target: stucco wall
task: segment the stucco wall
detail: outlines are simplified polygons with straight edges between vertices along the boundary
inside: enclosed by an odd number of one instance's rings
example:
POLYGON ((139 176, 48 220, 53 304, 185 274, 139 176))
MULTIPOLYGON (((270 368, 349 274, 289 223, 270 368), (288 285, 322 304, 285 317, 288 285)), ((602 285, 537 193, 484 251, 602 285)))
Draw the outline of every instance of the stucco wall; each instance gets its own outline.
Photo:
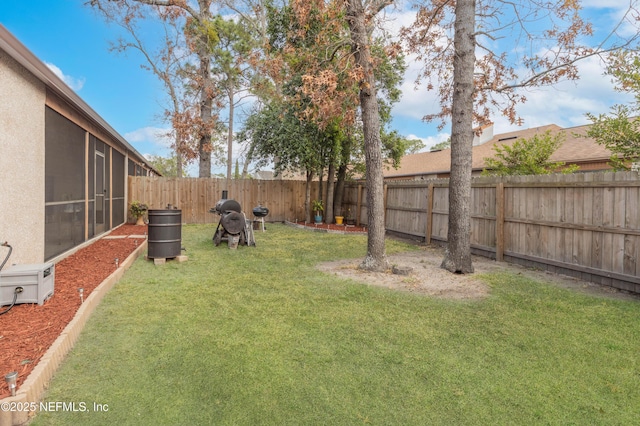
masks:
MULTIPOLYGON (((44 85, 0 49, 0 242, 7 241, 13 248, 13 252, 5 268, 12 264, 40 263, 44 261, 44 192, 45 170, 44 141, 45 134, 44 119, 46 91, 44 85)), ((7 249, 0 248, 0 264, 4 259, 7 249)))

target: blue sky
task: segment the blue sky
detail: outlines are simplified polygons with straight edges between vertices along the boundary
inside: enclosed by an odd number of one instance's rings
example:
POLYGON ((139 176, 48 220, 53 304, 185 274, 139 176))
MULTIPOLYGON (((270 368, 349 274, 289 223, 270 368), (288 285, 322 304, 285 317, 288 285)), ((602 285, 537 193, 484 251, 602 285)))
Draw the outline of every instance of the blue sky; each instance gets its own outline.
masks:
MULTIPOLYGON (((161 120, 163 95, 161 85, 151 73, 141 68, 142 59, 133 52, 123 55, 109 52, 109 42, 115 40, 119 33, 116 27, 107 25, 92 9, 84 5, 86 0, 18 0, 1 2, 0 11, 0 22, 40 59, 63 75, 66 82, 99 114, 143 154, 167 155, 170 150, 159 134, 166 126, 161 120)), ((606 113, 612 104, 629 101, 629 97, 615 92, 609 78, 602 75, 602 65, 594 58, 581 64, 582 79, 577 83, 563 83, 553 88, 531 91, 527 95, 529 101, 519 108, 526 128, 554 123, 566 127, 587 124, 586 113, 606 113)), ((419 65, 409 59, 409 66, 403 87, 403 99, 394 109, 393 127, 403 135, 421 139, 429 146, 446 139, 449 135, 448 127, 439 132, 435 125, 422 122, 421 117, 437 108, 433 95, 423 89, 414 90, 414 80, 419 65)), ((604 28, 618 17, 621 10, 629 4, 628 0, 588 0, 583 2, 589 15, 598 17, 599 27, 604 28)), ((413 12, 396 10, 388 12, 391 27, 409 24, 413 12)), ((494 133, 503 133, 517 129, 502 118, 496 115, 494 133)), ((225 166, 215 166, 213 172, 223 171, 225 166)))

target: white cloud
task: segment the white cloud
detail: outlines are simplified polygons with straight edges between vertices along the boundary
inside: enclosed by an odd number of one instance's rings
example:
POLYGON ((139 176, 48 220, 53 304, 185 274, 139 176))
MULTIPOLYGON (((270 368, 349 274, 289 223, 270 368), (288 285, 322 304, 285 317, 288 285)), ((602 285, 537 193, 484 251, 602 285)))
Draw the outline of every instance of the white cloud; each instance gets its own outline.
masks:
POLYGON ((400 100, 393 108, 393 114, 397 116, 403 116, 414 119, 420 120, 425 116, 429 114, 436 113, 440 110, 438 100, 434 91, 428 91, 423 85, 415 86, 415 73, 412 77, 409 70, 407 70, 407 74, 405 79, 400 88, 402 92, 402 96, 400 100))
MULTIPOLYGON (((440 110, 439 101, 435 90, 427 91, 425 82, 419 85, 415 84, 423 70, 424 63, 416 59, 418 55, 410 54, 404 58, 407 66, 401 86, 402 96, 401 100, 393 108, 393 112, 394 116, 403 116, 412 119, 421 120, 425 115, 436 113, 440 110)), ((415 10, 405 10, 401 1, 397 9, 389 10, 384 16, 382 24, 391 36, 396 39, 402 28, 411 26, 415 20, 416 14, 415 10)), ((434 81, 434 85, 438 84, 434 81)))
POLYGON ((130 142, 148 142, 161 147, 167 147, 171 145, 171 137, 167 134, 172 130, 168 128, 149 127, 144 127, 125 134, 124 137, 130 142))
MULTIPOLYGON (((624 104, 633 100, 632 96, 615 91, 614 85, 609 77, 604 74, 604 66, 595 56, 578 63, 580 75, 580 80, 574 82, 568 81, 562 82, 553 87, 529 89, 525 94, 528 101, 518 107, 518 112, 524 120, 523 126, 527 128, 552 124, 556 124, 562 127, 570 127, 589 123, 585 113, 599 114, 608 112, 613 104, 624 104)), ((493 118, 495 125, 496 132, 501 133, 515 127, 509 124, 505 118, 496 114, 493 118)))
POLYGON ((384 28, 388 30, 390 34, 395 35, 399 34, 401 29, 404 27, 409 27, 414 22, 416 15, 415 10, 397 10, 389 10, 383 15, 382 20, 382 24, 384 28))
POLYGON ((603 9, 626 10, 630 7, 630 0, 609 0, 605 1, 599 0, 582 0, 582 7, 586 8, 603 9))
POLYGON ((48 68, 68 85, 72 89, 77 92, 77 91, 81 90, 85 83, 86 79, 84 78, 77 78, 64 74, 60 68, 55 65, 51 63, 45 62, 45 64, 48 68))
POLYGON ((582 13, 593 26, 595 40, 606 40, 604 47, 607 48, 617 45, 624 45, 628 40, 638 36, 638 18, 640 14, 638 10, 638 0, 584 0, 581 4, 583 8, 582 13))

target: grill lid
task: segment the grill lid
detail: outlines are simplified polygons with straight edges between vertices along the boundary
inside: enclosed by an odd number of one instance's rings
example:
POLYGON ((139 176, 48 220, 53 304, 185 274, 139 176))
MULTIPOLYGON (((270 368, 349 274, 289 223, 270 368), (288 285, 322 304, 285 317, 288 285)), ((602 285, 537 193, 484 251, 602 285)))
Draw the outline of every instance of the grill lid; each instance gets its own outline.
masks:
POLYGON ((269 212, 268 208, 261 206, 257 206, 259 207, 254 207, 252 211, 253 211, 253 215, 256 217, 263 217, 267 216, 269 212))
POLYGON ((234 211, 240 213, 242 212, 241 206, 237 201, 230 199, 220 199, 217 203, 214 209, 216 213, 222 214, 230 211, 234 211))

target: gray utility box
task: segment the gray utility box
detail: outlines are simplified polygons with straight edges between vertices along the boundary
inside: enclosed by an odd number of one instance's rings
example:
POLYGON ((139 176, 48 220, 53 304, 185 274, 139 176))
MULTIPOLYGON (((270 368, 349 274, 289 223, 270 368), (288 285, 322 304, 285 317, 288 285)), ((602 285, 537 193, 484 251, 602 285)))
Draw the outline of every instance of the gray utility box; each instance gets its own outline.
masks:
POLYGON ((9 305, 13 302, 16 287, 23 287, 23 292, 19 293, 16 300, 16 304, 25 303, 35 303, 41 305, 54 294, 55 266, 52 262, 42 264, 33 264, 15 265, 0 272, 0 306, 9 305))

